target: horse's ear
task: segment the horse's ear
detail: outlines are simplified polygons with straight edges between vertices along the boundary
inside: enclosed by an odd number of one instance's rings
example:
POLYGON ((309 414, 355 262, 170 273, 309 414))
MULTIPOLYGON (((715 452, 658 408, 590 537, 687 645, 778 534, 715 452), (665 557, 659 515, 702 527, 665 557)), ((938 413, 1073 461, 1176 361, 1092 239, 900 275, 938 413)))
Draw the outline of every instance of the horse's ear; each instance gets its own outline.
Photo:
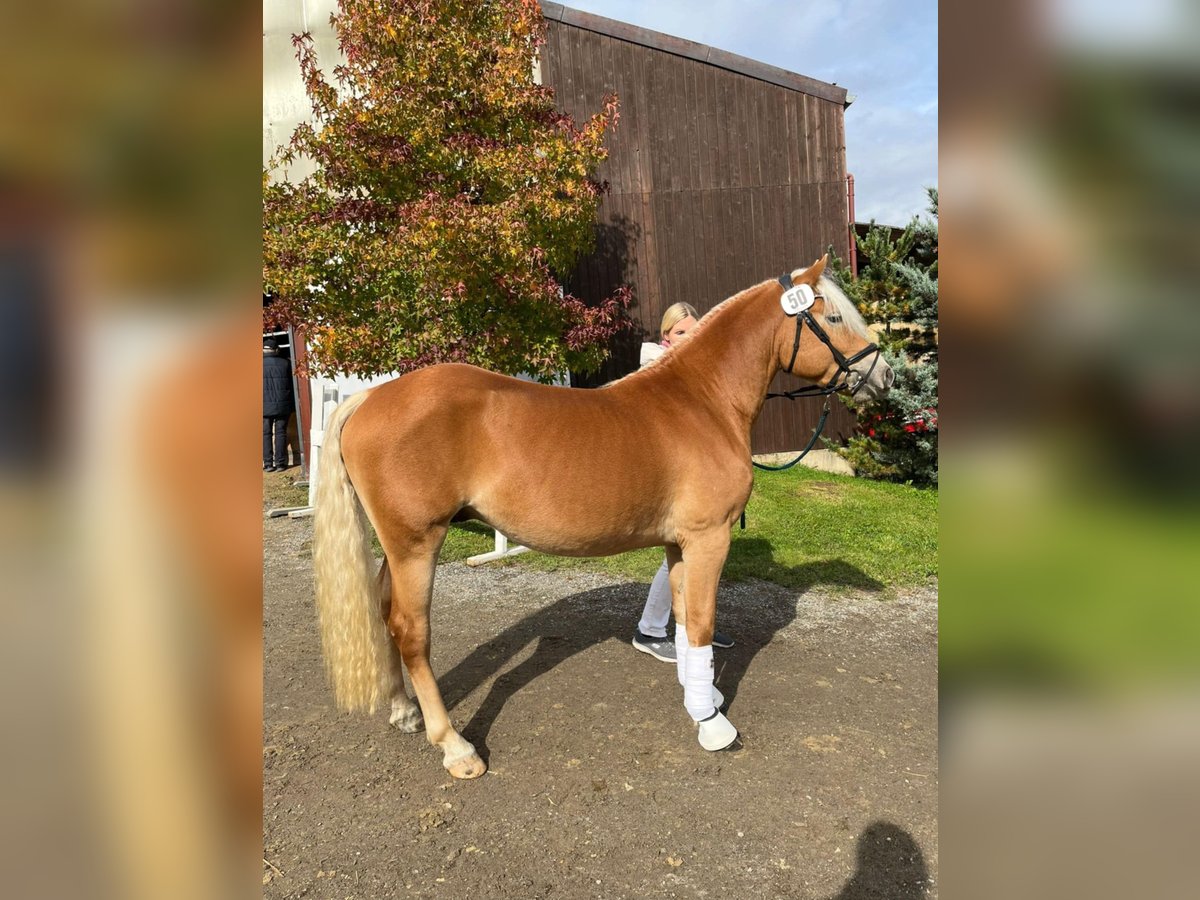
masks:
POLYGON ((828 255, 827 253, 795 277, 795 284, 805 283, 814 286, 823 273, 828 261, 828 255))

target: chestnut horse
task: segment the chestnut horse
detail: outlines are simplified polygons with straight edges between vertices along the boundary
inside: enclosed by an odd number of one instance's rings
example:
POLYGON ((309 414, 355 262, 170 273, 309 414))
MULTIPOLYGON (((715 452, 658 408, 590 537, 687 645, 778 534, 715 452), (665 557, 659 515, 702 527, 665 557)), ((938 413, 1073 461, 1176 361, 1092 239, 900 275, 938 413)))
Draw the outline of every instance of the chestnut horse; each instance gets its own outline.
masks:
POLYGON ((808 268, 745 290, 708 312, 682 343, 649 366, 602 388, 585 390, 535 384, 461 364, 434 365, 349 397, 337 408, 326 427, 317 488, 313 555, 323 652, 340 708, 371 711, 390 696, 391 722, 404 731, 419 731, 423 719, 429 741, 443 750, 445 768, 458 779, 483 775, 486 765, 450 722, 430 665, 430 608, 437 558, 451 522, 478 519, 530 548, 557 555, 598 557, 657 545, 665 548, 677 628, 678 669, 687 711, 699 725, 699 743, 712 751, 732 744, 738 732, 720 712, 723 699, 713 686, 712 637, 718 581, 729 549, 732 528, 752 491, 750 432, 773 377, 780 369, 866 398, 886 392, 893 378, 855 308, 823 273, 825 257, 808 268), (375 575, 368 523, 374 527, 386 556, 381 570, 375 575), (420 708, 405 692, 402 668, 407 668, 420 708))

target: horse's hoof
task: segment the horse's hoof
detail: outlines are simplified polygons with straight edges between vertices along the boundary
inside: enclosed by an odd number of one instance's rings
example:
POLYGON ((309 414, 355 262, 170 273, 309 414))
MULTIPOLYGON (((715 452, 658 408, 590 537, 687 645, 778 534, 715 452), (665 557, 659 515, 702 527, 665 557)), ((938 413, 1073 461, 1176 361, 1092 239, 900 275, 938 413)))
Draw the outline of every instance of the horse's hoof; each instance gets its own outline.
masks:
POLYGON ((724 749, 732 744, 738 737, 738 731, 723 714, 718 711, 710 718, 700 722, 698 738, 701 746, 708 751, 716 751, 724 749))
POLYGON ((389 723, 404 733, 416 733, 423 728, 423 717, 419 707, 411 706, 400 709, 393 709, 389 718, 389 723))
POLYGON ((487 770, 487 766, 475 751, 469 754, 451 759, 444 760, 443 765, 452 776, 459 779, 472 779, 483 775, 487 770))
POLYGON ((714 707, 719 711, 725 704, 725 699, 722 693, 714 686, 713 689, 713 699, 714 707))

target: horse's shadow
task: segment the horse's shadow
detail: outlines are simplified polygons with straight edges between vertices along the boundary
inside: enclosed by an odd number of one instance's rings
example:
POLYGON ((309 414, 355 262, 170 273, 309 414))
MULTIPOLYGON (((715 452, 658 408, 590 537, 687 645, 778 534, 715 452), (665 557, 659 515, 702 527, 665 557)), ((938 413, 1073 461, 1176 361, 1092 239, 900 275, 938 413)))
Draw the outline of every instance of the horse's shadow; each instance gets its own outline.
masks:
POLYGON ((857 864, 855 873, 833 900, 918 900, 926 896, 929 885, 929 873, 921 850, 910 834, 891 822, 879 821, 870 825, 859 837, 857 851, 857 864))
MULTIPOLYGON (((453 709, 481 684, 488 681, 533 643, 535 648, 528 657, 496 678, 482 702, 460 732, 487 759, 486 739, 497 716, 512 695, 575 654, 610 639, 629 643, 646 597, 648 583, 624 583, 567 596, 528 615, 479 646, 439 679, 447 709, 453 709)), ((798 597, 811 587, 825 585, 879 591, 884 586, 843 560, 825 560, 786 569, 788 588, 765 582, 746 582, 722 587, 718 596, 717 626, 735 635, 735 647, 716 651, 716 681, 730 706, 735 701, 739 684, 754 657, 785 627, 796 618, 798 597)), ((767 564, 776 566, 767 541, 747 538, 734 544, 767 564)), ((680 698, 663 694, 664 707, 680 698)), ((668 634, 674 634, 673 625, 668 625, 668 634)))

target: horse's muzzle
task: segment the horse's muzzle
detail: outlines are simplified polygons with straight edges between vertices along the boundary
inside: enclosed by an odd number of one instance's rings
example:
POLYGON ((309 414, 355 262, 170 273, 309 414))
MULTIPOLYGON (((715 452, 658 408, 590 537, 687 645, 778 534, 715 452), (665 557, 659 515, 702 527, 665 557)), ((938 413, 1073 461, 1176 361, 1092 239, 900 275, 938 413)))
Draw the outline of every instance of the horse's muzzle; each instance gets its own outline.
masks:
POLYGON ((855 400, 863 401, 881 397, 891 388, 895 379, 895 374, 893 370, 881 356, 877 355, 875 359, 870 361, 864 360, 862 364, 852 369, 852 380, 851 394, 855 400))

